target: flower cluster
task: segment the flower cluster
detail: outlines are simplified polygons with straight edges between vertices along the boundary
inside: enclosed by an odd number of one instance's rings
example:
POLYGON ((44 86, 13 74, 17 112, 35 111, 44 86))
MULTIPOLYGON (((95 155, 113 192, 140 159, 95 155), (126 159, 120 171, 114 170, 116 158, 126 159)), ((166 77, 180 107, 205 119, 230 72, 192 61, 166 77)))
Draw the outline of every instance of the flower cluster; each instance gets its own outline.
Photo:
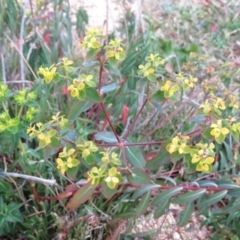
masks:
POLYGON ((207 116, 209 116, 213 113, 214 114, 221 115, 221 111, 226 109, 226 106, 224 100, 222 98, 216 97, 213 96, 205 101, 205 103, 201 104, 199 108, 202 109, 203 113, 207 116))
POLYGON ((110 189, 114 189, 117 185, 123 182, 123 179, 121 175, 118 171, 116 167, 114 167, 110 168, 107 172, 107 167, 106 165, 102 165, 100 168, 94 167, 91 170, 88 174, 88 181, 92 182, 91 183, 91 184, 96 185, 105 181, 110 189))
POLYGON ((215 139, 219 144, 223 143, 225 139, 227 134, 230 132, 228 128, 222 126, 222 121, 221 119, 219 120, 215 121, 217 122, 212 123, 210 127, 211 127, 211 131, 210 133, 215 139))
POLYGON ((48 67, 46 68, 40 67, 38 73, 42 75, 44 80, 47 84, 50 84, 54 79, 57 75, 56 71, 57 69, 53 64, 49 69, 48 67))
POLYGON ((101 42, 100 44, 99 38, 103 38, 103 31, 104 30, 95 28, 92 28, 88 29, 85 37, 84 38, 83 42, 79 44, 81 45, 83 49, 89 49, 98 50, 101 46, 101 42))
POLYGON ((172 139, 171 143, 169 143, 166 147, 167 151, 172 154, 172 153, 177 152, 180 154, 185 154, 189 153, 190 149, 188 145, 187 146, 187 142, 189 138, 188 136, 184 136, 179 133, 177 136, 172 139))
POLYGON ((180 89, 179 85, 175 83, 170 81, 171 80, 167 80, 165 84, 160 88, 160 91, 164 92, 164 96, 165 98, 169 98, 173 97, 176 92, 180 89))
POLYGON ((4 100, 9 96, 10 92, 10 91, 7 86, 7 85, 1 82, 0 85, 0 101, 4 100))
POLYGON ((156 70, 159 65, 163 65, 164 63, 164 61, 160 58, 158 54, 155 55, 151 54, 146 58, 147 62, 145 65, 139 65, 139 69, 140 69, 138 73, 139 75, 143 75, 145 77, 149 80, 151 81, 155 81, 156 79, 156 73, 155 75, 156 70))
POLYGON ((84 100, 86 97, 86 93, 85 88, 86 86, 91 87, 96 87, 96 83, 94 79, 93 75, 80 74, 80 79, 73 79, 73 84, 68 87, 69 92, 70 90, 70 95, 75 98, 78 98, 80 100, 84 100))
POLYGON ((68 150, 66 149, 68 148, 64 147, 63 150, 59 155, 56 161, 57 165, 57 167, 63 175, 69 168, 71 168, 75 167, 79 165, 80 161, 76 159, 76 150, 72 148, 68 150))
POLYGON ((98 184, 104 182, 108 185, 109 188, 113 189, 119 184, 123 182, 123 179, 116 166, 120 166, 122 164, 119 158, 118 159, 118 154, 114 152, 110 152, 110 151, 111 150, 107 149, 103 152, 99 152, 103 155, 101 159, 102 163, 103 164, 99 167, 101 168, 93 167, 91 170, 88 174, 88 180, 93 184, 98 184))
POLYGON ((104 164, 120 165, 122 164, 119 158, 118 159, 118 154, 114 152, 110 152, 109 148, 108 150, 107 148, 105 152, 99 152, 104 156, 101 159, 104 164))
POLYGON ((91 141, 87 141, 83 143, 80 141, 81 142, 77 143, 77 147, 82 153, 82 159, 83 157, 88 164, 93 164, 95 161, 93 153, 97 152, 98 151, 98 147, 91 141))
POLYGON ((194 149, 193 147, 190 152, 192 158, 191 162, 193 163, 197 163, 196 170, 198 171, 211 172, 212 170, 212 164, 214 161, 215 154, 213 149, 215 148, 214 144, 213 143, 207 144, 201 143, 197 143, 194 149))
POLYGON ((121 46, 124 45, 121 42, 121 40, 117 38, 114 38, 116 39, 110 41, 109 44, 104 48, 107 49, 106 56, 107 54, 108 59, 111 64, 115 65, 119 62, 118 61, 124 60, 125 56, 123 49, 121 46))
POLYGON ((39 141, 39 146, 40 148, 44 148, 52 143, 52 141, 56 140, 56 137, 57 131, 54 129, 47 130, 47 125, 40 122, 38 123, 32 127, 28 127, 27 132, 31 138, 37 137, 39 141))
POLYGON ((35 116, 39 111, 39 110, 34 107, 29 107, 23 119, 27 121, 28 122, 32 122, 33 121, 35 116))
POLYGON ((187 142, 189 138, 188 136, 183 136, 179 133, 177 136, 172 139, 171 143, 169 143, 166 147, 166 149, 170 154, 177 153, 181 155, 185 155, 190 157, 189 160, 190 160, 192 164, 196 164, 196 170, 198 171, 211 172, 212 170, 212 164, 214 161, 215 154, 213 149, 215 148, 214 144, 212 143, 208 144, 204 143, 199 143, 195 145, 197 146, 191 146, 187 145, 187 142))
POLYGON ((20 124, 20 121, 18 117, 12 118, 8 114, 4 112, 5 113, 0 114, 0 132, 9 132, 13 134, 15 134, 19 131, 18 130, 20 124))
POLYGON ((35 92, 31 92, 27 93, 27 89, 25 88, 19 91, 15 94, 14 99, 17 104, 22 106, 23 105, 28 105, 32 103, 36 100, 37 96, 35 92))

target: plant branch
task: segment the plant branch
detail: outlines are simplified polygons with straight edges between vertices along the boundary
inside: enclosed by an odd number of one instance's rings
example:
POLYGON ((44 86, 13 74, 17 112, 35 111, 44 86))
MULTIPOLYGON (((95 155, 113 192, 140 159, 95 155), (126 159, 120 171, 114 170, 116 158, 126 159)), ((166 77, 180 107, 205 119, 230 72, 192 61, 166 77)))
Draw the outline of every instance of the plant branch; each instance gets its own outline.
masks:
POLYGON ((119 144, 121 141, 113 125, 112 124, 112 123, 107 112, 105 107, 103 103, 101 101, 100 105, 103 111, 110 126, 110 127, 114 134, 119 144))
MULTIPOLYGON (((23 50, 23 40, 24 28, 25 18, 26 4, 26 0, 24 0, 23 3, 23 13, 21 21, 20 32, 20 44, 19 42, 20 46, 20 72, 21 80, 25 79, 24 68, 23 50)), ((26 87, 25 86, 25 82, 22 82, 22 88, 26 87)))
POLYGON ((55 186, 62 190, 62 189, 57 183, 55 179, 50 180, 37 177, 23 174, 7 172, 0 172, 0 177, 1 175, 9 177, 21 178, 29 180, 36 182, 37 182, 48 185, 55 186))
POLYGON ((148 101, 148 98, 146 98, 144 102, 138 112, 132 123, 129 127, 127 132, 126 133, 123 137, 123 140, 125 140, 128 136, 133 127, 142 111, 144 107, 148 101))

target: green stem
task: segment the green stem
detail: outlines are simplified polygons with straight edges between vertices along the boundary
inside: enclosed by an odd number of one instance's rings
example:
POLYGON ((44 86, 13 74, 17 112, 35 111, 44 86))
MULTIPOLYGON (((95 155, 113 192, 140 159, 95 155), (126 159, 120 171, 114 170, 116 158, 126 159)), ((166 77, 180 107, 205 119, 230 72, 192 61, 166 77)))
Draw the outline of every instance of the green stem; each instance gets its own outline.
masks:
POLYGON ((9 114, 6 106, 4 102, 2 102, 2 105, 4 110, 9 117, 9 114))
POLYGON ((22 113, 23 109, 24 106, 22 105, 20 109, 18 114, 18 118, 20 118, 22 113))

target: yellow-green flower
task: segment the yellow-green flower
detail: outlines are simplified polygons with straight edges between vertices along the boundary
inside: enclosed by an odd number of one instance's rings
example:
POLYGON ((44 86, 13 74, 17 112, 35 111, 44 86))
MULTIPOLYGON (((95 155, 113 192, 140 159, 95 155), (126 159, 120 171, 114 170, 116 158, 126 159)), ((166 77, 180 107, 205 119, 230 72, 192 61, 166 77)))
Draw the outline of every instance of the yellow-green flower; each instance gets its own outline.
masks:
POLYGON ((108 175, 105 179, 106 182, 109 188, 113 189, 117 186, 120 181, 120 179, 119 179, 121 175, 118 173, 117 168, 113 167, 109 170, 108 175))
POLYGON ((209 158, 203 159, 199 162, 196 168, 197 171, 211 172, 211 165, 214 161, 214 158, 210 157, 209 158))
POLYGON ((74 149, 69 149, 68 151, 66 147, 65 146, 63 150, 59 155, 59 156, 56 161, 57 165, 57 167, 61 172, 63 174, 70 168, 71 168, 75 167, 79 165, 80 161, 76 159, 76 150, 74 149))
POLYGON ((110 150, 108 149, 104 152, 99 152, 104 155, 103 156, 102 159, 101 157, 102 162, 106 164, 110 163, 116 165, 120 165, 122 164, 119 158, 118 159, 118 154, 114 152, 110 152, 110 150))
POLYGON ((164 97, 168 98, 172 97, 175 93, 176 92, 179 90, 179 86, 175 84, 174 84, 169 80, 167 80, 165 84, 159 89, 164 92, 164 97))
POLYGON ((213 149, 215 148, 214 144, 212 143, 209 144, 199 143, 197 144, 196 145, 196 149, 192 149, 191 148, 190 153, 192 156, 191 162, 194 163, 198 163, 196 169, 197 171, 201 171, 210 172, 212 168, 211 165, 214 161, 215 154, 213 149))
POLYGON ((189 138, 188 136, 183 136, 179 134, 179 135, 173 138, 171 143, 169 143, 166 147, 167 151, 171 154, 178 151, 180 155, 181 154, 185 154, 189 153, 190 149, 187 145, 186 143, 189 138))
POLYGON ((79 92, 78 87, 77 89, 74 85, 70 85, 68 88, 68 92, 69 91, 71 96, 74 97, 78 97, 79 96, 79 92))
POLYGON ((205 103, 202 104, 198 107, 201 109, 203 109, 204 114, 208 115, 212 110, 212 106, 209 102, 208 98, 205 102, 205 103))
POLYGON ((102 166, 99 168, 95 167, 94 166, 88 174, 88 181, 92 182, 91 183, 91 184, 96 185, 102 182, 106 176, 107 172, 106 174, 106 166, 102 166))
POLYGON ((225 139, 225 137, 229 132, 229 130, 227 128, 223 127, 222 126, 222 120, 218 120, 217 122, 211 125, 211 128, 213 128, 210 133, 210 134, 216 138, 219 138, 220 136, 224 136, 225 139))
POLYGON ((87 141, 83 144, 77 144, 77 148, 81 150, 82 152, 82 156, 83 158, 87 158, 90 154, 98 151, 98 147, 91 141, 87 141))
POLYGON ((193 78, 190 74, 189 77, 189 78, 184 80, 184 83, 185 87, 190 88, 192 88, 196 86, 195 82, 196 83, 197 82, 197 78, 193 78))
POLYGON ((223 110, 226 109, 225 103, 223 99, 221 98, 217 98, 215 101, 215 102, 214 106, 219 109, 223 110))
POLYGON ((155 55, 151 54, 146 58, 149 63, 150 61, 152 65, 156 67, 160 65, 163 65, 164 64, 164 60, 161 58, 160 58, 158 54, 155 55))
POLYGON ((7 85, 1 82, 0 85, 0 101, 5 99, 7 96, 7 94, 11 91, 9 90, 7 85))
POLYGON ((40 67, 38 73, 41 73, 39 74, 43 75, 44 81, 48 84, 50 84, 53 80, 54 77, 56 73, 56 69, 58 68, 54 67, 46 68, 40 67))
POLYGON ((125 57, 125 53, 124 55, 123 48, 120 46, 124 44, 122 44, 120 39, 116 38, 115 39, 110 41, 109 44, 104 48, 107 49, 108 49, 106 54, 109 59, 110 63, 115 64, 120 60, 123 60, 125 57))

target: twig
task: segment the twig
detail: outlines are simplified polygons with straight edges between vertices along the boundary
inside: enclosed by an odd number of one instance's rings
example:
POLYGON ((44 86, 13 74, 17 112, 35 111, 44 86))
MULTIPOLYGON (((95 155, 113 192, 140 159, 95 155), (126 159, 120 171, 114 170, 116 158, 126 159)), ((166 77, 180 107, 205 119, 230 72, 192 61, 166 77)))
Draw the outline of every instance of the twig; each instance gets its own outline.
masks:
POLYGON ((108 0, 106 0, 106 44, 108 44, 108 0))
POLYGON ((101 101, 100 105, 103 111, 110 126, 110 127, 114 134, 119 144, 121 141, 113 125, 112 124, 112 123, 107 112, 105 107, 103 103, 101 101))
MULTIPOLYGON (((26 4, 26 0, 24 0, 23 3, 23 13, 21 22, 20 31, 20 72, 21 80, 25 79, 24 68, 23 51, 23 40, 24 28, 25 18, 26 4)), ((25 86, 25 82, 22 82, 22 88, 26 87, 25 86)))
POLYGON ((28 67, 31 72, 33 75, 36 81, 37 79, 37 77, 31 67, 27 61, 21 53, 16 45, 8 35, 4 32, 4 34, 7 38, 13 45, 17 52, 21 55, 23 60, 28 67))
POLYGON ((38 182, 43 184, 55 186, 59 188, 61 188, 57 183, 55 179, 50 180, 37 177, 23 174, 7 172, 0 172, 0 177, 1 175, 9 177, 21 178, 34 181, 34 182, 38 182))
POLYGON ((137 114, 132 123, 128 129, 128 130, 124 136, 123 137, 124 140, 127 138, 134 125, 138 118, 144 107, 148 101, 148 98, 146 98, 140 109, 137 114))
POLYGON ((4 53, 0 53, 1 57, 2 72, 2 74, 3 82, 6 83, 5 67, 4 59, 3 54, 4 53))

